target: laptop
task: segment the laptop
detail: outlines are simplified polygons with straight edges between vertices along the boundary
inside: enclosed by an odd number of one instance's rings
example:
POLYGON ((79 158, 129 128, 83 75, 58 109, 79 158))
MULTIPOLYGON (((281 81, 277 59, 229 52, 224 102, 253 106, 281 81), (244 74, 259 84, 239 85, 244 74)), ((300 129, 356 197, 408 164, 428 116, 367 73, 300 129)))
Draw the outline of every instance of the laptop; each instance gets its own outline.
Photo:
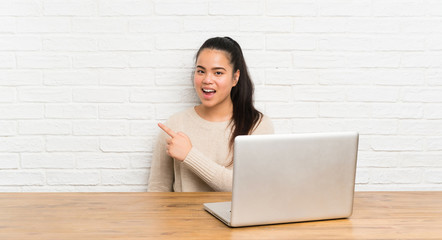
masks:
POLYGON ((255 135, 239 136, 235 138, 234 147, 234 164, 232 198, 231 202, 205 203, 203 208, 230 227, 237 227, 331 219, 348 218, 352 215, 359 133, 354 132, 286 134, 276 135, 255 135))

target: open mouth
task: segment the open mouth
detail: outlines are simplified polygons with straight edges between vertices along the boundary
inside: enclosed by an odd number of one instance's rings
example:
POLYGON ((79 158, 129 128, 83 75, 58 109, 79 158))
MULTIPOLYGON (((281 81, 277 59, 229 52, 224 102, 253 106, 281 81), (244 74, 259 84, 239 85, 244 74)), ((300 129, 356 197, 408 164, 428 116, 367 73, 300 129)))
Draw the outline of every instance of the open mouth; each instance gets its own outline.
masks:
POLYGON ((217 92, 216 91, 212 89, 208 89, 202 88, 203 93, 210 94, 217 92))

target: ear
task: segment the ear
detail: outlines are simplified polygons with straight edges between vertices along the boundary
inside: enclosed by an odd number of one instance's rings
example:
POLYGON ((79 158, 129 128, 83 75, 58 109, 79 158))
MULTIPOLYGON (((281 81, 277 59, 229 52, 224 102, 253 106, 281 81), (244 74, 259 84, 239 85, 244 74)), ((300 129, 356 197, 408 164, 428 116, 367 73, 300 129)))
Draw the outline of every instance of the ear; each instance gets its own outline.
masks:
POLYGON ((234 73, 233 77, 234 83, 233 81, 233 86, 234 88, 237 84, 239 80, 240 75, 240 71, 239 69, 234 73))

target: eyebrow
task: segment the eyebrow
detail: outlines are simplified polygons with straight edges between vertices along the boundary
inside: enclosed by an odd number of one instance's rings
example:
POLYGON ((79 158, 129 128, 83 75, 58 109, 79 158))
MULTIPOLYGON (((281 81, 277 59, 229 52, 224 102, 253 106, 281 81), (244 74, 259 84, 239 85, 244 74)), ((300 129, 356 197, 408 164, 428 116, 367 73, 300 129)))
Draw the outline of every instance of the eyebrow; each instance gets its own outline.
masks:
MULTIPOLYGON (((222 70, 227 71, 225 68, 221 67, 215 67, 211 69, 213 70, 217 70, 221 69, 222 70)), ((206 68, 200 65, 198 65, 195 67, 200 68, 206 70, 206 68)))

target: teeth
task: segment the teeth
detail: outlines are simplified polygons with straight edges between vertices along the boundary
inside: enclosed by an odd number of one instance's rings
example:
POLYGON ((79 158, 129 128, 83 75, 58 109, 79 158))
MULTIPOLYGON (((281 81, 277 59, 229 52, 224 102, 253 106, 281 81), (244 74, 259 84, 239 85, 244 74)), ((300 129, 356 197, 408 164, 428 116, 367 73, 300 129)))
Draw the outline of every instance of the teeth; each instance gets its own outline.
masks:
POLYGON ((203 89, 202 88, 203 92, 210 93, 216 92, 214 91, 216 90, 208 89, 203 89))

